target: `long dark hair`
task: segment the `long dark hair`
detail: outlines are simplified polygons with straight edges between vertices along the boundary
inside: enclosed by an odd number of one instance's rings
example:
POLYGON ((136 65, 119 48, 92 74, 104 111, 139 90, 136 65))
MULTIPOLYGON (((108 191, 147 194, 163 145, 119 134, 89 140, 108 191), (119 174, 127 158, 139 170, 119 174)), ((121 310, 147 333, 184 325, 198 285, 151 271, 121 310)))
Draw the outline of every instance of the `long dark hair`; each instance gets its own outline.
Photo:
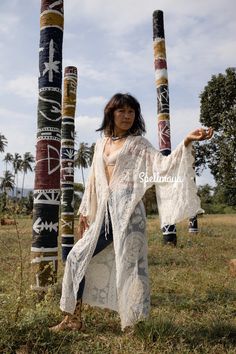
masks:
POLYGON ((129 130, 129 135, 142 135, 146 133, 145 124, 143 117, 142 117, 140 105, 136 98, 127 93, 123 94, 121 93, 117 93, 111 98, 105 107, 104 112, 104 116, 103 121, 99 129, 95 130, 103 132, 106 136, 110 136, 114 135, 115 124, 114 123, 114 111, 125 106, 131 107, 135 112, 135 118, 134 122, 132 126, 129 130))

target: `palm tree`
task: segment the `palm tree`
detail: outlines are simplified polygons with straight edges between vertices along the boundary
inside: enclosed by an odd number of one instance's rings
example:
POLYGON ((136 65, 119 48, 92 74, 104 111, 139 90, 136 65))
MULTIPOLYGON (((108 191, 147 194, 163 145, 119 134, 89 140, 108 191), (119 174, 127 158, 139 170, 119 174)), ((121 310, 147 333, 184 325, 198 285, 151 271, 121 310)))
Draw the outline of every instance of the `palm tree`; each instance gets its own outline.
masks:
POLYGON ((15 195, 17 198, 18 181, 18 172, 21 171, 21 167, 22 159, 20 154, 19 153, 15 153, 13 159, 12 163, 13 165, 14 176, 15 188, 15 195))
POLYGON ((2 134, 0 132, 0 152, 4 152, 5 148, 7 145, 7 141, 6 137, 2 134))
POLYGON ((91 167, 92 162, 95 149, 95 145, 97 144, 93 143, 90 148, 90 155, 89 164, 91 167))
POLYGON ((6 165, 6 170, 5 168, 6 172, 8 170, 7 167, 8 163, 12 162, 13 160, 13 155, 10 153, 6 153, 5 157, 4 157, 3 161, 5 161, 6 165))
POLYGON ((5 171, 3 177, 0 177, 0 190, 4 191, 3 192, 3 204, 2 208, 3 212, 6 208, 7 198, 7 191, 14 190, 14 175, 9 171, 5 171))
POLYGON ((89 148, 87 143, 80 143, 79 149, 78 149, 76 154, 75 155, 75 166, 81 168, 83 186, 85 186, 83 169, 88 167, 90 164, 90 148, 89 148))
POLYGON ((25 175, 26 175, 28 171, 33 171, 33 169, 31 165, 35 161, 33 156, 30 152, 26 152, 25 154, 24 152, 23 158, 21 162, 21 169, 23 172, 22 188, 21 193, 21 199, 23 196, 23 191, 24 187, 25 175))

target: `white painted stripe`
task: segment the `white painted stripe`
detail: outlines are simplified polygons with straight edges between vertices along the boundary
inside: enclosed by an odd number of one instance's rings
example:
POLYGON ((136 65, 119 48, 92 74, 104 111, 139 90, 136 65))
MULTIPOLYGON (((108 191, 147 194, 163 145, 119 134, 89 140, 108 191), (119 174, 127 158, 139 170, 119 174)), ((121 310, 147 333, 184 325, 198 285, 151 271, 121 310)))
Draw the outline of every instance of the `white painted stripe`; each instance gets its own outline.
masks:
POLYGON ((63 4, 63 0, 58 0, 54 1, 51 5, 50 3, 49 8, 51 8, 51 9, 56 6, 63 4))
POLYGON ((51 9, 50 10, 46 10, 41 13, 40 16, 41 17, 42 17, 46 14, 53 13, 60 15, 63 19, 64 16, 60 11, 51 9))
POLYGON ((56 256, 52 256, 50 257, 38 257, 34 258, 31 260, 31 264, 44 262, 47 261, 53 261, 58 260, 58 257, 56 256))
POLYGON ((168 79, 166 78, 168 78, 168 74, 166 69, 157 69, 155 72, 155 79, 158 80, 162 78, 168 79))
POLYGON ((61 215, 74 215, 74 212, 62 212, 61 215))
POLYGON ((34 190, 34 193, 40 193, 44 192, 49 193, 60 193, 60 189, 40 189, 38 190, 34 190))
POLYGON ((72 248, 74 244, 69 245, 67 244, 62 244, 62 248, 63 247, 69 248, 68 247, 72 248))
POLYGON ((68 237, 73 237, 74 239, 74 234, 65 234, 67 235, 63 234, 62 233, 61 237, 70 238, 68 237))
POLYGON ((58 251, 58 247, 50 248, 40 247, 42 248, 32 247, 31 248, 31 252, 44 252, 42 253, 51 252, 56 252, 58 251))
POLYGON ((164 43, 165 39, 160 37, 156 37, 154 40, 154 46, 156 42, 157 43, 158 43, 163 41, 164 43))
MULTIPOLYGON (((74 159, 64 157, 63 156, 62 161, 74 162, 74 159)), ((65 170, 69 167, 63 167, 65 168, 61 168, 64 170, 65 170)), ((69 147, 65 147, 63 146, 61 147, 66 149, 69 147)))
POLYGON ((56 200, 52 201, 48 200, 36 199, 34 197, 34 204, 46 204, 55 205, 59 205, 60 203, 60 201, 54 201, 56 200))

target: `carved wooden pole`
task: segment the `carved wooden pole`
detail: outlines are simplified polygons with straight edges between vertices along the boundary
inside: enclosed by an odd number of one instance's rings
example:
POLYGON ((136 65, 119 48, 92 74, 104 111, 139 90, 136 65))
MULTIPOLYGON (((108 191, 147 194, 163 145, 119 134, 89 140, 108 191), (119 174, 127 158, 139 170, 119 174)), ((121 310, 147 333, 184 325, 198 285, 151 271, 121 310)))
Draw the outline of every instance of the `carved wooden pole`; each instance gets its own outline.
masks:
MULTIPOLYGON (((189 233, 198 233, 199 229, 198 231, 198 220, 197 215, 189 219, 189 227, 188 229, 189 233)), ((193 169, 195 170, 195 162, 193 165, 193 169)), ((196 183, 196 178, 195 181, 196 183)))
POLYGON ((198 233, 198 221, 197 216, 194 217, 189 219, 189 233, 198 233))
MULTIPOLYGON (((164 25, 163 12, 159 10, 153 12, 153 39, 154 53, 155 75, 155 80, 157 92, 157 109, 158 125, 159 147, 160 150, 163 155, 169 155, 171 152, 170 127, 169 102, 169 94, 168 83, 167 66, 166 53, 165 42, 164 25)), ((176 225, 165 225, 162 229, 163 235, 163 239, 164 243, 171 243, 176 245, 177 241, 176 230, 176 225)))
POLYGON ((61 133, 61 95, 62 73, 62 53, 63 31, 64 18, 63 11, 63 0, 41 0, 40 31, 39 62, 39 73, 38 86, 39 90, 36 156, 34 195, 33 226, 33 236, 31 252, 32 256, 31 264, 34 275, 34 280, 32 285, 32 289, 37 290, 45 290, 49 284, 53 284, 56 280, 58 256, 58 235, 60 192, 60 155, 61 133))
POLYGON ((65 68, 63 98, 62 116, 61 145, 61 231, 62 253, 62 259, 65 263, 68 254, 74 245, 74 151, 74 136, 75 126, 74 121, 76 105, 77 79, 77 67, 70 66, 65 68))

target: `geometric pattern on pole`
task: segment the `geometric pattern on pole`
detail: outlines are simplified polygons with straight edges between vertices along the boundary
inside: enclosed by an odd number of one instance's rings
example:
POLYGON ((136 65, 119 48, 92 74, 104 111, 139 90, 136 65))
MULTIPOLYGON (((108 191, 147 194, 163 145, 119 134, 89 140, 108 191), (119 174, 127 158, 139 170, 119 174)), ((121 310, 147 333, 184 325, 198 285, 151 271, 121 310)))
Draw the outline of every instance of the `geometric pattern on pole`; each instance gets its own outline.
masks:
MULTIPOLYGON (((199 232, 198 225, 198 220, 197 215, 189 219, 188 232, 191 233, 197 233, 199 232)), ((195 154, 193 149, 192 155, 193 153, 194 160, 195 158, 195 154)), ((195 161, 193 164, 193 168, 195 171, 195 161)), ((195 184, 196 182, 196 178, 194 178, 195 184)))
MULTIPOLYGON (((159 145, 159 149, 162 155, 168 156, 171 152, 170 120, 169 109, 169 98, 168 75, 167 69, 166 48, 165 44, 164 21, 163 13, 160 9, 153 12, 153 41, 154 57, 155 77, 155 81, 157 96, 157 111, 158 129, 159 145)), ((176 245, 177 240, 176 237, 176 229, 175 225, 166 225, 162 230, 164 243, 172 243, 176 245)))
POLYGON ((65 68, 64 79, 63 101, 62 114, 61 143, 61 231, 62 259, 65 262, 70 251, 74 244, 74 152, 74 144, 75 124, 74 120, 75 116, 76 103, 77 81, 77 67, 70 66, 65 68))
POLYGON ((32 236, 31 259, 31 265, 34 278, 31 288, 35 290, 45 290, 46 287, 56 281, 57 268, 58 262, 58 236, 60 193, 60 157, 61 135, 61 97, 62 75, 62 53, 63 31, 64 18, 63 9, 63 0, 58 1, 52 0, 41 0, 40 28, 39 61, 38 96, 36 154, 35 180, 34 187, 34 199, 32 236))
POLYGON ((189 230, 188 228, 189 233, 198 233, 199 229, 198 231, 198 221, 197 216, 193 216, 195 217, 189 219, 189 230))

